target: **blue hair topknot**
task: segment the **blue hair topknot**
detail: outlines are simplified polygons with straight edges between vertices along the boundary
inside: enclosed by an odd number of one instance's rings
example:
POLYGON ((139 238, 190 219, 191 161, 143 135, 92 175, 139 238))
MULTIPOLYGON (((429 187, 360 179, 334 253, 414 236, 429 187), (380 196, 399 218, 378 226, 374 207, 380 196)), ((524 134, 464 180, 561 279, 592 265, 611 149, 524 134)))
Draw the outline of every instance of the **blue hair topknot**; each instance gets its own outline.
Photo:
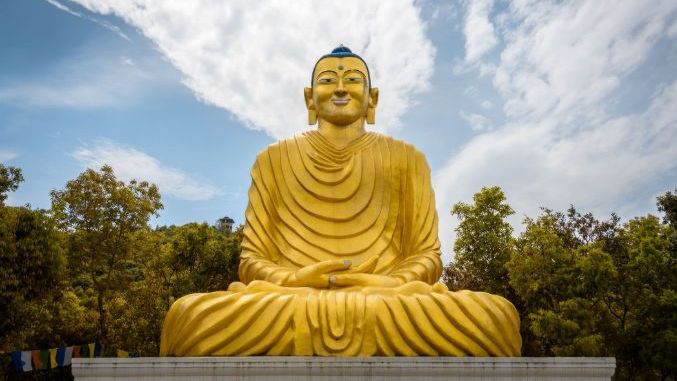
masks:
POLYGON ((340 46, 332 50, 332 52, 328 55, 326 56, 339 57, 345 57, 356 56, 349 48, 342 45, 340 45, 340 46))

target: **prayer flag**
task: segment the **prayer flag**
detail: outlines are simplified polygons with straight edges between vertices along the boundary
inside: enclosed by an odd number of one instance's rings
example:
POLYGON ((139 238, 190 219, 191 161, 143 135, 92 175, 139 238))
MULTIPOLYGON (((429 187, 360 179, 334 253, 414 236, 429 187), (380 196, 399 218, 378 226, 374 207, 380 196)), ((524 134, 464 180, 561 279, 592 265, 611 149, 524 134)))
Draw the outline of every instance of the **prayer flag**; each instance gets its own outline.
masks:
POLYGON ((101 357, 101 345, 98 341, 95 343, 94 352, 94 357, 101 357))
POLYGON ((74 348, 71 346, 65 348, 65 355, 64 359, 63 366, 67 366, 71 365, 72 353, 74 348))
POLYGON ((50 367, 53 368, 57 367, 57 360, 56 356, 57 354, 57 349, 55 348, 51 348, 49 349, 50 361, 50 367))
POLYGON ((21 357, 23 365, 23 370, 25 371, 29 371, 33 370, 31 363, 31 358, 32 352, 30 351, 22 351, 21 353, 21 357))
POLYGON ((40 369, 48 369, 49 367, 49 351, 44 349, 42 350, 40 350, 40 360, 42 368, 40 369))
POLYGON ((32 369, 31 361, 32 353, 31 351, 13 351, 12 354, 13 362, 16 370, 27 372, 25 371, 31 371, 32 369))
POLYGON ((95 356, 95 343, 90 343, 89 345, 88 343, 88 348, 89 358, 94 358, 95 356))
POLYGON ((64 365, 66 352, 66 348, 59 348, 58 347, 56 356, 57 360, 57 364, 59 367, 63 367, 64 365))
POLYGON ((22 370, 23 366, 21 360, 21 352, 19 351, 13 351, 15 352, 11 352, 12 360, 14 367, 17 370, 22 370))
POLYGON ((44 369, 42 364, 41 363, 40 350, 32 350, 32 355, 33 365, 34 369, 44 369))
POLYGON ((117 352, 117 357, 122 358, 128 358, 129 356, 129 352, 122 350, 118 349, 117 352))
POLYGON ((81 346, 74 346, 72 349, 72 358, 79 358, 80 356, 81 350, 81 346))
POLYGON ((89 345, 86 344, 81 346, 81 356, 82 358, 86 358, 90 357, 89 354, 89 345))

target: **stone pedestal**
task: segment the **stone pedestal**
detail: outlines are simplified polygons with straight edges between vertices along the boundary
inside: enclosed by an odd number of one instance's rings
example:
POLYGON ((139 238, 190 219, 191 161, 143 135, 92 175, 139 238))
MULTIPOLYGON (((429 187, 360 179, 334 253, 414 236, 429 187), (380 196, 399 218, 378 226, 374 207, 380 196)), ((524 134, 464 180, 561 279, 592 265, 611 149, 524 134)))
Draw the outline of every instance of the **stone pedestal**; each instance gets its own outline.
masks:
POLYGON ((576 380, 610 380, 615 370, 615 358, 499 358, 405 357, 337 358, 327 357, 217 357, 171 358, 121 358, 73 359, 72 369, 76 381, 146 380, 191 380, 200 381, 223 380, 268 380, 272 381, 339 380, 443 380, 451 381, 472 380, 482 381, 497 380, 505 381, 576 380))

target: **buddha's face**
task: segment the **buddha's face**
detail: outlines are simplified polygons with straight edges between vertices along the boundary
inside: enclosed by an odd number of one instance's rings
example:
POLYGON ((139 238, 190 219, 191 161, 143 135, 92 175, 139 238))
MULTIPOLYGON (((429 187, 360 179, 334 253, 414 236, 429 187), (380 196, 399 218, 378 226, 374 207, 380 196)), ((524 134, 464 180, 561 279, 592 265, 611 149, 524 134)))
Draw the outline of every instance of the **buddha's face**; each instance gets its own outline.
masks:
MULTIPOLYGON (((348 125, 366 116, 367 110, 370 106, 370 93, 368 84, 367 69, 365 65, 360 59, 353 57, 330 57, 322 59, 317 65, 313 77, 313 89, 306 89, 306 102, 309 110, 315 110, 319 118, 335 125, 342 126, 348 125), (313 92, 309 100, 308 90, 313 92)), ((375 102, 372 102, 372 107, 375 107, 375 102)))

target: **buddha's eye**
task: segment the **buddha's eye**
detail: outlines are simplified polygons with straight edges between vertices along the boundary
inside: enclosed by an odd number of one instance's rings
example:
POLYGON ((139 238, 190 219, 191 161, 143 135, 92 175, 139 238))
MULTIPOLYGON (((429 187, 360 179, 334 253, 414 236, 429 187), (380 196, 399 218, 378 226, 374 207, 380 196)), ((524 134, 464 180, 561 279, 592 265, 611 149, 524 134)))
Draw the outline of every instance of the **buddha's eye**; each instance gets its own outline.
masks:
POLYGON ((333 83, 337 80, 333 78, 321 78, 317 80, 319 81, 317 82, 325 84, 333 83))
POLYGON ((349 77, 345 79, 346 82, 351 83, 358 83, 362 82, 362 79, 358 77, 349 77))

